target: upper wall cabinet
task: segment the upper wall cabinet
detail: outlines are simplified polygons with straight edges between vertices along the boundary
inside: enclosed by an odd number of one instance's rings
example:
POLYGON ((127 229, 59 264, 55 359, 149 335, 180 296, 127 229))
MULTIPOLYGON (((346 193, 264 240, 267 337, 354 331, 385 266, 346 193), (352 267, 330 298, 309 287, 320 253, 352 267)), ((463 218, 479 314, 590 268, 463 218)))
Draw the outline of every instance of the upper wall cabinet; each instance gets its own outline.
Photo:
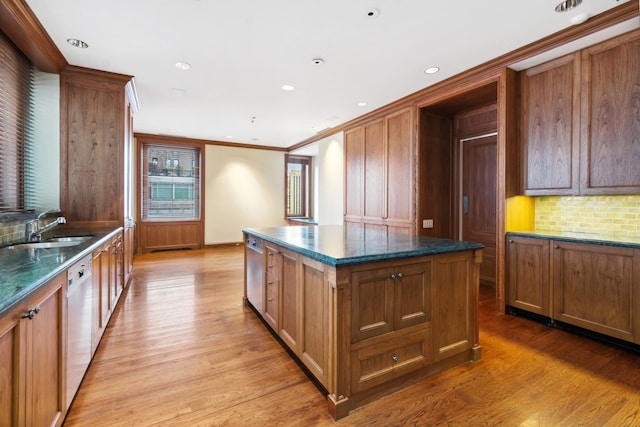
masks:
POLYGON ((409 234, 415 234, 415 193, 414 189, 415 171, 415 152, 413 108, 406 108, 352 129, 345 131, 345 222, 362 224, 365 228, 380 229, 409 234))
POLYGON ((102 222, 109 225, 123 226, 125 217, 125 147, 132 142, 131 110, 126 88, 132 78, 128 76, 69 66, 61 75, 61 207, 68 220, 75 223, 82 222, 102 222))
POLYGON ((527 195, 606 194, 640 194, 640 117, 637 112, 640 107, 640 29, 530 69, 521 73, 522 115, 521 137, 523 160, 522 174, 523 192, 527 195))
POLYGON ((580 60, 579 54, 572 54, 527 70, 521 75, 522 111, 523 122, 522 129, 523 153, 525 157, 523 164, 524 193, 529 195, 558 194, 576 194, 579 189, 578 171, 579 145, 580 96, 579 86, 580 60))
POLYGON ((640 29, 620 37, 591 47, 582 51, 581 154, 580 188, 582 194, 597 194, 608 193, 619 194, 640 193, 640 29))

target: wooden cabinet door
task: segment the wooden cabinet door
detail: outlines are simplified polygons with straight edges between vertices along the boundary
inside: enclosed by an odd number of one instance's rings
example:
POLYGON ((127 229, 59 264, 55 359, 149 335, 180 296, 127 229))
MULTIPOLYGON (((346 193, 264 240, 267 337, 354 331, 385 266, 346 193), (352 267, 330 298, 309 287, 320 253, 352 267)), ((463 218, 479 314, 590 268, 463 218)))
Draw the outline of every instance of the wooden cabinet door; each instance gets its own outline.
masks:
POLYGON ((443 254, 435 257, 432 263, 432 284, 434 299, 432 327, 434 342, 434 360, 439 361, 471 349, 477 342, 477 332, 475 323, 472 319, 477 315, 477 281, 476 277, 478 266, 474 264, 472 251, 459 253, 443 254), (474 312, 472 316, 467 315, 474 312))
POLYGON ((25 371, 26 367, 25 354, 26 345, 21 345, 21 337, 20 316, 25 309, 19 307, 0 318, 0 426, 25 426, 24 413, 20 409, 24 411, 25 399, 25 371))
POLYGON ((331 305, 329 299, 329 286, 327 276, 327 265, 301 256, 301 269, 300 276, 302 281, 301 288, 302 294, 301 318, 302 318, 300 351, 299 356, 305 365, 323 386, 327 387, 329 380, 329 353, 332 328, 330 324, 331 305))
POLYGON ((554 298, 553 317, 557 320, 588 329, 627 341, 640 343, 640 295, 640 251, 629 248, 552 241, 552 273, 554 298))
POLYGON ((394 317, 394 329, 397 330, 424 323, 431 321, 431 307, 432 303, 431 284, 431 264, 427 262, 416 264, 411 264, 397 268, 392 277, 394 281, 394 304, 395 308, 394 317))
POLYGON ((364 204, 364 217, 377 219, 386 218, 386 167, 385 163, 386 155, 386 148, 384 134, 384 121, 379 119, 364 126, 364 204))
POLYGON ((375 269, 354 272, 351 276, 351 342, 354 343, 369 338, 393 331, 394 327, 394 280, 392 276, 396 270, 392 268, 379 268, 375 269))
POLYGON ((345 220, 349 220, 359 222, 363 215, 364 191, 364 127, 358 127, 345 132, 344 139, 345 171, 345 193, 344 198, 345 220))
POLYGON ((28 306, 32 308, 37 307, 40 311, 31 319, 25 319, 27 334, 28 367, 27 380, 27 425, 34 426, 58 426, 62 424, 64 414, 66 409, 63 395, 65 388, 65 382, 61 368, 65 364, 63 318, 67 315, 62 305, 65 303, 64 288, 66 284, 66 272, 51 281, 46 287, 44 293, 39 293, 29 300, 28 306))
POLYGON ((507 305, 548 317, 552 316, 550 295, 550 264, 549 241, 545 239, 528 238, 512 236, 508 237, 507 252, 507 305))
POLYGON ((301 303, 300 299, 301 295, 298 274, 299 257, 296 253, 282 249, 282 274, 280 288, 280 313, 281 317, 279 335, 282 339, 295 353, 299 353, 301 322, 300 311, 301 303))
POLYGON ((561 194, 576 194, 579 190, 579 173, 580 89, 580 54, 571 54, 532 68, 521 74, 522 110, 522 132, 521 139, 523 147, 523 186, 524 194, 531 195, 561 194))
POLYGON ((581 108, 582 112, 581 135, 581 193, 586 194, 640 194, 640 119, 638 111, 640 107, 640 30, 636 30, 624 35, 582 50, 582 69, 581 108))
POLYGON ((412 228, 414 221, 414 179, 414 168, 413 163, 415 162, 412 109, 405 109, 386 117, 386 137, 387 141, 386 154, 387 175, 386 189, 387 221, 405 223, 412 228))

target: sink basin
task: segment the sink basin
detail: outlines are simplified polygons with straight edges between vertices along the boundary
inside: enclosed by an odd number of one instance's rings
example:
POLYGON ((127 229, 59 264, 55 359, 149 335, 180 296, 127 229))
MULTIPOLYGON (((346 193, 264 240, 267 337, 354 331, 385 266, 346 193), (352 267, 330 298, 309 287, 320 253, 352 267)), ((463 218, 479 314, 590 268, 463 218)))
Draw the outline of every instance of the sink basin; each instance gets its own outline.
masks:
POLYGON ((40 242, 33 242, 17 244, 5 247, 5 249, 10 249, 14 250, 21 249, 33 249, 52 248, 56 248, 74 246, 83 243, 80 241, 44 241, 40 242))
POLYGON ((87 235, 85 236, 78 236, 60 237, 56 237, 50 238, 43 242, 43 243, 52 242, 76 242, 80 243, 88 240, 94 237, 93 235, 87 235))
POLYGON ((21 243, 16 244, 5 247, 4 249, 10 249, 14 250, 21 249, 33 249, 56 248, 75 246, 94 237, 95 236, 72 236, 68 237, 56 237, 48 239, 44 241, 21 243))

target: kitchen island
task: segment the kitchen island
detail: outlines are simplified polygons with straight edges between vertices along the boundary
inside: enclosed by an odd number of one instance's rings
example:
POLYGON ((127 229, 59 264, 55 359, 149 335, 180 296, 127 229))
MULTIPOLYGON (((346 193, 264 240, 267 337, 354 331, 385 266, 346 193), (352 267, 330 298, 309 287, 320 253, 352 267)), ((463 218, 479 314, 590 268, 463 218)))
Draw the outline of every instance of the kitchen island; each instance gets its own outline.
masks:
POLYGON ((329 412, 335 420, 347 416, 351 410, 391 392, 453 367, 480 358, 478 319, 479 266, 482 258, 482 245, 476 243, 412 236, 353 227, 329 226, 292 226, 243 230, 245 241, 245 303, 249 303, 265 323, 326 391, 329 412))

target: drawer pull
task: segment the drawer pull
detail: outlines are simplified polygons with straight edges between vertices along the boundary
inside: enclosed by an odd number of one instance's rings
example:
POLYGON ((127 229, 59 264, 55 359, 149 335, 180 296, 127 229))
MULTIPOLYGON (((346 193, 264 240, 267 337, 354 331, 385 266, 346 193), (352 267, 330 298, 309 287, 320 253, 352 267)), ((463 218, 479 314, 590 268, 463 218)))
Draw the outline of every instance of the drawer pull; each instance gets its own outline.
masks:
POLYGON ((391 358, 391 360, 395 363, 399 362, 398 361, 398 357, 397 355, 393 355, 391 358))
POLYGON ((272 282, 268 282, 267 285, 270 286, 274 283, 272 282))
POLYGON ((28 313, 23 314, 20 318, 27 319, 25 318, 32 319, 36 316, 35 315, 39 313, 41 309, 38 305, 34 308, 29 310, 28 313))
POLYGON ((398 279, 399 278, 402 278, 403 276, 403 275, 401 272, 397 274, 398 279))
POLYGON ((267 300, 268 302, 272 302, 274 300, 272 298, 268 298, 267 300))
POLYGON ((396 277, 396 274, 392 274, 390 277, 392 278, 390 279, 396 279, 397 275, 396 277))

